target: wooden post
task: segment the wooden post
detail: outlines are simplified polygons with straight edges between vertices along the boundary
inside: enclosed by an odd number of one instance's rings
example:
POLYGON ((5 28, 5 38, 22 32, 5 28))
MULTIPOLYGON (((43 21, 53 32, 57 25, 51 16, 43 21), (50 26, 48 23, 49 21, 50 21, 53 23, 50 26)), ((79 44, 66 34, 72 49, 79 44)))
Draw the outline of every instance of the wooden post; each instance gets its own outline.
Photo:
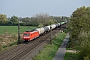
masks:
POLYGON ((18 45, 20 42, 20 24, 18 20, 18 45))
POLYGON ((50 42, 52 45, 52 32, 51 21, 50 24, 50 42))

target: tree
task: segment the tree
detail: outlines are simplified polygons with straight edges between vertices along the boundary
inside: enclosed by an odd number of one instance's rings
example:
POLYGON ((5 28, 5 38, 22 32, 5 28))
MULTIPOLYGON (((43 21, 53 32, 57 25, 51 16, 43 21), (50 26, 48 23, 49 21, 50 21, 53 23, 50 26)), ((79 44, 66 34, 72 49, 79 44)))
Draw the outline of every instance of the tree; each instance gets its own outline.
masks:
POLYGON ((24 25, 30 25, 32 22, 29 21, 32 20, 28 17, 24 17, 26 18, 22 18, 22 22, 24 22, 24 25))
POLYGON ((69 25, 71 32, 70 34, 71 34, 71 41, 73 46, 74 45, 75 46, 78 45, 79 43, 77 43, 80 40, 78 39, 78 34, 80 34, 81 31, 85 31, 85 32, 88 32, 90 30, 90 20, 89 19, 90 19, 90 7, 88 7, 86 8, 85 6, 76 9, 78 9, 73 12, 72 16, 71 16, 70 24, 69 25), (74 44, 75 44, 75 45, 74 44))
POLYGON ((11 24, 14 25, 18 24, 18 17, 14 16, 12 16, 10 20, 11 24))
POLYGON ((49 19, 48 25, 55 24, 57 22, 55 20, 51 19, 50 21, 49 19))
POLYGON ((7 24, 8 19, 7 21, 7 16, 4 14, 0 14, 0 25, 5 25, 6 22, 7 24))
POLYGON ((36 17, 36 22, 39 24, 41 24, 42 22, 43 26, 48 25, 48 23, 50 19, 48 14, 47 13, 43 14, 45 13, 39 13, 41 14, 36 14, 35 19, 36 17))

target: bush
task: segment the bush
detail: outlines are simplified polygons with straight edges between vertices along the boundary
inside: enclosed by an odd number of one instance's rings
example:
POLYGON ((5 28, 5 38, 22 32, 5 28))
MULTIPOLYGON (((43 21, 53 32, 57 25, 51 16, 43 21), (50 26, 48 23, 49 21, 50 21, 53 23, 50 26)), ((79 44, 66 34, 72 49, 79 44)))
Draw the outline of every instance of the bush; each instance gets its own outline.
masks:
POLYGON ((79 54, 79 59, 84 60, 88 59, 87 60, 89 59, 90 60, 90 31, 88 32, 80 32, 79 37, 80 40, 79 41, 80 45, 79 43, 79 46, 77 46, 80 51, 79 54))
POLYGON ((87 60, 85 59, 90 60, 90 45, 89 47, 85 46, 84 47, 79 53, 79 59, 82 60, 87 60))
POLYGON ((78 60, 78 53, 74 53, 68 52, 65 54, 64 60, 78 60))
POLYGON ((38 28, 43 27, 44 26, 41 22, 38 26, 38 28))

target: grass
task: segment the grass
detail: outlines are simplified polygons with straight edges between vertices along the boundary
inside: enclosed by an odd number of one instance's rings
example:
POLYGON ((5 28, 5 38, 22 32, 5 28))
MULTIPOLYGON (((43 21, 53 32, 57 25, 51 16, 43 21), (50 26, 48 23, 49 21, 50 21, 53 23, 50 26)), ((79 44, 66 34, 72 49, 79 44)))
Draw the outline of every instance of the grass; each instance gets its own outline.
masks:
POLYGON ((9 49, 13 47, 17 46, 17 41, 15 42, 13 42, 7 45, 5 45, 1 46, 1 52, 9 49))
POLYGON ((67 52, 65 55, 64 60, 78 60, 78 54, 77 53, 73 53, 67 52))
POLYGON ((52 42, 52 44, 47 44, 42 51, 41 50, 39 55, 35 55, 37 56, 32 60, 52 60, 52 59, 54 56, 56 52, 60 46, 63 41, 64 37, 65 39, 66 34, 64 33, 59 33, 57 37, 56 36, 52 42))
MULTIPOLYGON (((2 34, 6 32, 11 33, 18 33, 18 27, 16 26, 0 26, 0 34, 2 34)), ((31 30, 37 28, 34 26, 20 26, 20 33, 21 33, 27 30, 31 30)))
POLYGON ((66 48, 66 50, 73 50, 73 48, 66 48))
POLYGON ((14 46, 12 45, 17 45, 17 41, 15 42, 13 42, 7 45, 3 45, 2 47, 3 49, 9 47, 14 46))

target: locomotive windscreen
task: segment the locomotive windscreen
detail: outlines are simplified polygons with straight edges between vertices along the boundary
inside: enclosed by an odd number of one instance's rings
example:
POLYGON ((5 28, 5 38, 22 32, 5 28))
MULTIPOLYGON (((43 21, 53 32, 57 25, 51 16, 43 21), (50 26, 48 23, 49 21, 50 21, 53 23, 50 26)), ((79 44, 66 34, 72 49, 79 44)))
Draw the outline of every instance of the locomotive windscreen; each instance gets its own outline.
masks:
POLYGON ((24 34, 24 36, 30 36, 30 34, 24 34))

